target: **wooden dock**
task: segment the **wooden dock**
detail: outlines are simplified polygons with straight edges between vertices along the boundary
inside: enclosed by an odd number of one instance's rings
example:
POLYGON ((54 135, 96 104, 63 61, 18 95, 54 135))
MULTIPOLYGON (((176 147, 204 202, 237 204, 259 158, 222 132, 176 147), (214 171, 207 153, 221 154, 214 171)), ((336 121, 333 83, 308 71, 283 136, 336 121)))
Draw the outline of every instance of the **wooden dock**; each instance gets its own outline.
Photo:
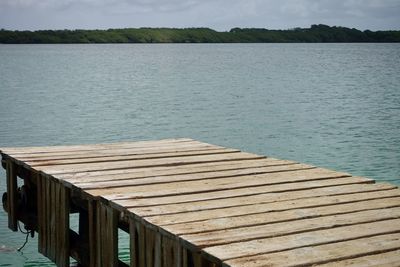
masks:
POLYGON ((69 256, 73 257, 82 266, 127 266, 118 257, 118 228, 130 235, 130 266, 146 267, 151 266, 162 267, 274 266, 400 266, 400 190, 391 184, 381 183, 375 184, 373 180, 286 160, 281 160, 238 151, 189 139, 171 139, 165 140, 70 146, 1 148, 2 164, 7 171, 7 192, 3 197, 3 205, 8 213, 8 227, 16 232, 18 220, 39 234, 38 251, 60 266, 69 266, 69 256), (71 213, 79 213, 79 231, 70 230, 70 217, 71 213))

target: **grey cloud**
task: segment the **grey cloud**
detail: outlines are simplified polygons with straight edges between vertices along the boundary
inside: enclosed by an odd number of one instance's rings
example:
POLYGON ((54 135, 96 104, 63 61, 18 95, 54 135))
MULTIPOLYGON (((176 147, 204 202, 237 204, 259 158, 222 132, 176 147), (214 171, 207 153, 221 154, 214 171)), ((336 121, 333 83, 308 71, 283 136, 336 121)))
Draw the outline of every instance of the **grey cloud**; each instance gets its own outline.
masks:
POLYGON ((220 30, 227 30, 233 27, 259 27, 287 29, 293 27, 307 27, 311 24, 320 23, 365 29, 400 29, 400 0, 280 0, 180 0, 0 0, 0 27, 15 29, 70 28, 93 28, 138 27, 146 26, 155 27, 194 27, 201 26, 213 28, 220 30))

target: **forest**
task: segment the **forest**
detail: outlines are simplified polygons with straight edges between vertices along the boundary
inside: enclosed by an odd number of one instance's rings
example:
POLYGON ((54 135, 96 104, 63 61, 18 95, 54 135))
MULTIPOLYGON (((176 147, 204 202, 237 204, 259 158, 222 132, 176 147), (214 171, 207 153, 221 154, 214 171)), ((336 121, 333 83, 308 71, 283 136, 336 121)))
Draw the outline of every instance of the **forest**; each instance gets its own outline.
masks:
POLYGON ((207 28, 132 28, 100 30, 48 30, 26 31, 14 31, 3 29, 0 30, 0 43, 5 44, 42 44, 47 43, 51 44, 62 43, 317 43, 382 42, 400 42, 400 31, 372 31, 368 30, 362 31, 357 29, 319 24, 320 25, 313 25, 309 28, 298 28, 283 30, 272 30, 261 28, 234 28, 229 31, 222 32, 207 28))

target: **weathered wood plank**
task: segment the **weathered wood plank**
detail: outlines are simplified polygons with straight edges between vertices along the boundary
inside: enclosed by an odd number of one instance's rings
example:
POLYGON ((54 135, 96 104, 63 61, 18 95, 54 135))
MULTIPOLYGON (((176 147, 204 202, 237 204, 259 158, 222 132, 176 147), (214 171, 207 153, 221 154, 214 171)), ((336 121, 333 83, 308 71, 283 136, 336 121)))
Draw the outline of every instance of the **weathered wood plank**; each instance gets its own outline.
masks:
POLYGON ((16 167, 12 160, 8 159, 6 162, 7 187, 7 200, 8 212, 7 210, 8 216, 8 226, 10 230, 14 231, 18 231, 18 219, 17 221, 18 211, 18 189, 17 178, 16 167))
MULTIPOLYGON (((153 224, 163 226, 164 228, 168 225, 172 224, 192 222, 212 219, 217 218, 230 217, 242 215, 248 215, 268 212, 289 210, 294 209, 300 209, 314 207, 318 207, 334 205, 357 202, 365 200, 382 199, 392 197, 396 197, 400 195, 400 190, 395 189, 393 190, 361 193, 346 195, 311 198, 307 198, 295 200, 285 201, 255 205, 238 207, 232 207, 209 210, 190 212, 171 214, 166 214, 155 216, 150 216, 144 217, 147 221, 153 224)), ((134 213, 139 216, 140 216, 140 213, 134 213)), ((135 212, 133 208, 131 212, 135 212)))
POLYGON ((106 252, 109 258, 105 260, 104 266, 117 266, 118 264, 118 215, 117 211, 113 209, 108 206, 105 206, 106 222, 107 229, 106 230, 106 235, 107 239, 105 241, 106 246, 103 248, 103 253, 106 252), (105 248, 106 251, 104 251, 105 248))
POLYGON ((323 264, 313 265, 316 267, 335 267, 339 266, 354 267, 363 267, 367 266, 372 267, 372 266, 377 267, 395 267, 400 266, 400 249, 396 249, 396 250, 384 253, 375 254, 367 256, 354 258, 340 261, 333 261, 329 263, 323 264))
POLYGON ((152 159, 130 160, 111 162, 90 163, 80 164, 74 164, 50 166, 41 166, 35 167, 35 170, 39 170, 51 175, 65 173, 70 173, 90 171, 99 171, 113 169, 122 169, 138 167, 159 166, 170 166, 186 164, 190 164, 206 162, 225 161, 236 160, 243 159, 241 160, 266 158, 264 157, 248 153, 241 152, 239 153, 233 153, 210 155, 191 156, 181 157, 168 158, 152 159))
POLYGON ((80 188, 85 190, 92 189, 96 189, 128 186, 139 185, 156 184, 177 182, 186 181, 202 180, 220 178, 227 178, 241 176, 245 176, 246 179, 251 179, 257 175, 280 172, 292 171, 310 169, 314 169, 315 167, 310 165, 302 164, 293 164, 289 165, 284 165, 250 169, 229 170, 225 171, 214 172, 198 173, 178 175, 158 176, 154 177, 138 178, 134 179, 114 180, 110 180, 102 182, 97 182, 93 181, 88 183, 73 183, 80 188))
POLYGON ((51 227, 52 203, 51 183, 52 182, 48 179, 45 180, 46 186, 46 196, 45 200, 46 210, 46 225, 45 223, 46 231, 46 254, 45 256, 50 258, 50 254, 52 253, 52 247, 53 247, 51 239, 52 234, 51 227))
POLYGON ((163 194, 159 196, 147 192, 103 195, 101 197, 110 200, 133 198, 144 199, 170 197, 176 197, 180 196, 180 202, 191 202, 191 200, 201 199, 205 199, 212 197, 215 199, 222 199, 231 196, 243 196, 247 195, 249 196, 264 193, 277 193, 290 192, 327 187, 332 187, 336 185, 368 184, 372 181, 354 177, 350 177, 345 179, 330 179, 295 183, 271 185, 262 185, 254 187, 248 187, 233 189, 214 190, 195 192, 182 192, 177 194, 173 192, 162 192, 163 194))
POLYGON ((362 184, 358 185, 351 185, 339 186, 325 187, 307 190, 294 191, 289 194, 287 192, 279 193, 264 193, 252 195, 228 197, 219 199, 206 199, 204 200, 166 204, 161 203, 157 205, 137 205, 135 199, 119 200, 115 200, 115 202, 127 208, 136 207, 139 209, 146 209, 146 211, 150 212, 154 211, 155 214, 161 214, 156 211, 161 208, 163 213, 175 213, 206 210, 238 206, 244 206, 248 205, 268 203, 306 198, 324 196, 344 195, 356 193, 388 190, 397 188, 394 186, 376 186, 372 184, 362 184))
POLYGON ((181 267, 182 265, 182 248, 179 243, 179 239, 172 239, 166 236, 162 236, 162 266, 175 267, 181 267))
POLYGON ((241 258, 269 253, 274 253, 304 247, 333 243, 379 235, 394 233, 400 231, 400 219, 395 219, 345 226, 341 226, 328 229, 283 236, 273 237, 269 238, 231 244, 220 246, 206 248, 203 250, 211 255, 218 255, 218 258, 224 261, 230 260, 236 258, 241 258))
POLYGON ((134 219, 129 218, 129 234, 130 240, 129 238, 130 250, 130 266, 139 266, 139 252, 138 252, 140 248, 139 245, 138 234, 136 229, 136 225, 134 219))
POLYGON ((70 266, 70 260, 69 262, 70 254, 69 229, 70 229, 69 221, 70 205, 70 194, 69 189, 65 187, 58 183, 59 191, 59 203, 58 207, 59 213, 59 222, 57 231, 59 239, 58 240, 58 246, 57 250, 58 256, 58 267, 65 267, 70 266))
POLYGON ((148 227, 145 227, 145 240, 146 262, 146 266, 151 267, 161 267, 162 262, 161 247, 161 240, 160 242, 161 236, 157 233, 156 229, 148 227))
MULTIPOLYGON (((245 227, 222 230, 204 233, 181 235, 181 238, 193 244, 197 247, 205 247, 221 245, 258 239, 262 239, 275 236, 287 235, 301 232, 318 230, 321 229, 329 229, 334 227, 372 222, 387 219, 393 219, 400 218, 400 208, 395 208, 378 210, 370 210, 344 214, 307 219, 298 220, 290 222, 290 224, 286 222, 281 223, 267 224, 245 227)), ((400 223, 396 229, 400 230, 400 223)))
POLYGON ((203 221, 188 223, 172 224, 165 227, 166 230, 177 235, 201 233, 209 232, 219 230, 224 230, 249 226, 261 225, 270 223, 285 222, 289 223, 292 221, 296 220, 321 217, 322 216, 335 215, 355 212, 359 211, 372 210, 379 212, 379 209, 383 209, 395 207, 400 207, 400 197, 395 197, 393 198, 378 199, 355 202, 344 204, 339 204, 331 206, 327 206, 307 208, 302 208, 301 211, 294 209, 282 211, 275 211, 264 213, 260 213, 249 215, 242 215, 231 217, 216 218, 203 221))
POLYGON ((228 170, 236 170, 285 165, 296 164, 296 162, 284 160, 279 160, 271 158, 264 158, 266 159, 246 160, 237 160, 227 161, 198 163, 176 166, 153 167, 153 166, 125 169, 110 170, 87 172, 81 172, 70 174, 60 174, 54 175, 56 178, 67 181, 71 183, 79 183, 104 181, 142 178, 151 177, 186 174, 201 173, 214 172, 228 170))
MULTIPOLYGON (((275 202, 279 200, 266 197, 266 194, 247 196, 244 201, 243 197, 239 198, 232 198, 220 199, 219 201, 215 200, 201 201, 193 203, 194 202, 183 203, 154 206, 139 207, 131 208, 129 202, 125 202, 126 205, 121 207, 129 209, 135 213, 141 214, 141 216, 150 216, 164 214, 182 213, 184 212, 199 211, 238 206, 246 206, 259 204, 263 204, 271 202, 275 202)), ((296 198, 301 198, 300 192, 296 192, 292 195, 286 194, 286 197, 288 200, 296 198)), ((303 193, 303 197, 311 197, 312 195, 307 196, 303 193)), ((117 204, 118 200, 114 202, 117 204)))
POLYGON ((60 243, 59 243, 61 236, 61 229, 59 228, 61 223, 61 212, 60 207, 61 209, 60 198, 61 191, 60 188, 59 183, 54 181, 52 190, 54 191, 53 206, 54 218, 54 222, 53 220, 54 226, 53 233, 54 239, 53 243, 54 247, 54 261, 58 267, 62 263, 60 262, 61 258, 60 243))
MULTIPOLYGON (((233 198, 240 200, 243 204, 250 203, 246 200, 252 196, 261 198, 266 202, 272 202, 306 197, 330 195, 350 194, 360 192, 369 192, 393 189, 398 188, 394 185, 383 183, 379 183, 377 184, 356 184, 342 185, 332 184, 332 186, 322 187, 311 189, 305 189, 293 191, 289 194, 287 192, 275 193, 265 193, 259 189, 263 189, 268 188, 268 186, 264 187, 251 188, 251 190, 242 189, 226 190, 222 194, 219 192, 212 192, 190 195, 190 198, 186 195, 169 196, 152 198, 129 198, 125 199, 117 198, 113 199, 106 196, 102 196, 112 201, 109 205, 116 205, 116 208, 135 207, 142 207, 164 205, 186 203, 191 203, 194 205, 199 205, 204 208, 224 206, 227 207, 233 198)), ((344 179, 340 179, 337 181, 344 181, 344 179)), ((327 180, 328 182, 332 182, 332 180, 327 180)))
POLYGON ((140 222, 139 221, 135 221, 137 235, 138 241, 138 249, 139 247, 138 256, 138 265, 133 265, 135 266, 142 267, 146 267, 146 242, 145 229, 144 225, 140 222))
MULTIPOLYGON (((133 197, 149 197, 185 194, 189 194, 199 192, 206 192, 239 188, 254 187, 264 185, 282 185, 289 188, 290 184, 294 184, 296 182, 302 182, 316 180, 321 180, 333 178, 342 178, 351 179, 348 174, 336 172, 324 169, 307 169, 294 171, 271 173, 267 173, 259 175, 254 175, 234 177, 221 178, 201 180, 176 182, 166 184, 161 187, 157 184, 153 185, 145 185, 133 186, 115 187, 104 189, 93 189, 85 190, 88 194, 95 195, 104 195, 127 194, 134 191, 133 197)), ((357 178, 366 182, 371 181, 365 178, 357 178)))
POLYGON ((97 266, 118 266, 118 236, 117 227, 118 217, 116 211, 112 209, 105 204, 98 201, 97 206, 98 219, 97 224, 97 242, 99 243, 98 248, 98 255, 97 266))
POLYGON ((117 148, 138 147, 156 147, 162 144, 177 144, 190 142, 191 143, 199 143, 201 142, 186 138, 181 138, 179 139, 167 139, 152 141, 141 141, 127 142, 109 143, 97 144, 75 145, 69 145, 47 146, 19 147, 6 147, 0 148, 0 152, 7 154, 24 154, 22 155, 31 154, 41 153, 58 152, 63 152, 67 151, 71 152, 82 151, 82 150, 87 151, 103 149, 117 148))
POLYGON ((43 247, 44 249, 42 253, 46 258, 49 252, 50 240, 50 232, 49 228, 50 216, 50 199, 49 180, 44 178, 42 175, 40 175, 42 182, 43 196, 42 194, 43 222, 43 247))
POLYGON ((23 160, 26 164, 34 168, 40 167, 43 168, 47 166, 66 165, 78 164, 99 163, 104 162, 106 163, 122 161, 133 160, 155 159, 170 158, 188 156, 213 155, 216 154, 239 153, 239 151, 234 149, 212 149, 208 150, 192 151, 187 151, 181 152, 181 151, 165 153, 153 154, 138 154, 131 155, 125 154, 112 156, 102 157, 91 157, 83 158, 67 159, 63 159, 39 160, 41 161, 35 160, 32 161, 28 160, 23 160))
POLYGON ((98 262, 97 258, 97 253, 99 252, 98 245, 98 234, 97 234, 99 230, 97 229, 98 223, 97 218, 98 220, 98 213, 97 204, 95 200, 88 200, 88 224, 89 250, 89 266, 92 267, 96 267, 98 262))
POLYGON ((50 199, 51 199, 50 208, 50 223, 49 221, 50 227, 50 252, 48 257, 53 261, 55 262, 56 260, 57 248, 56 236, 57 232, 56 233, 56 228, 57 220, 56 222, 58 212, 56 204, 56 189, 55 182, 54 180, 50 180, 49 188, 51 196, 50 199))
POLYGON ((113 148, 84 151, 49 152, 45 153, 38 153, 26 155, 22 154, 8 154, 9 156, 18 158, 21 161, 31 161, 36 162, 36 161, 77 159, 93 158, 100 157, 111 157, 127 155, 133 156, 134 155, 147 157, 152 155, 171 154, 182 152, 190 152, 214 150, 223 150, 227 148, 219 146, 202 143, 198 142, 194 143, 190 142, 191 143, 177 144, 166 144, 153 147, 129 147, 113 148))
POLYGON ((44 200, 43 199, 43 195, 45 194, 45 190, 43 190, 43 183, 41 177, 38 173, 35 173, 36 179, 36 185, 37 205, 37 218, 38 238, 38 252, 43 254, 45 249, 44 236, 44 231, 43 227, 45 218, 44 217, 44 211, 43 204, 44 200))
MULTIPOLYGON (((34 177, 37 187, 39 250, 60 266, 69 266, 69 191, 73 190, 73 204, 88 210, 89 237, 82 236, 80 242, 89 240, 89 266, 118 266, 118 212, 122 210, 121 225, 125 229, 125 223, 129 222, 132 266, 172 266, 217 267, 225 260, 225 265, 256 266, 273 265, 298 264, 303 265, 347 262, 351 259, 360 259, 400 249, 400 245, 397 236, 400 232, 400 190, 386 184, 372 185, 372 180, 289 161, 273 159, 186 139, 96 145, 19 148, 7 148, 8 154, 2 155, 18 165, 18 174, 22 170, 29 173, 22 177, 34 177), (300 255, 299 259, 293 255, 305 251, 314 251, 307 257, 300 255), (350 251, 361 242, 363 249, 350 251), (31 175, 38 172, 44 172, 39 177, 31 175), (326 252, 326 248, 333 251, 334 256, 326 252)), ((72 248, 72 256, 77 253, 76 248, 72 248)))
POLYGON ((103 256, 104 258, 103 252, 103 248, 104 244, 103 243, 104 241, 102 236, 105 231, 103 226, 104 214, 104 210, 101 206, 99 201, 96 201, 96 206, 95 204, 96 210, 96 228, 95 226, 96 232, 96 242, 95 246, 96 250, 95 255, 96 253, 96 260, 94 266, 102 266, 103 262, 103 256))
POLYGON ((400 248, 400 233, 391 233, 393 234, 382 235, 341 242, 316 246, 299 248, 270 254, 271 253, 255 256, 236 259, 226 261, 224 266, 239 266, 243 267, 272 266, 301 266, 319 264, 340 260, 343 260, 356 257, 367 256, 371 254, 381 253, 394 250, 400 248))

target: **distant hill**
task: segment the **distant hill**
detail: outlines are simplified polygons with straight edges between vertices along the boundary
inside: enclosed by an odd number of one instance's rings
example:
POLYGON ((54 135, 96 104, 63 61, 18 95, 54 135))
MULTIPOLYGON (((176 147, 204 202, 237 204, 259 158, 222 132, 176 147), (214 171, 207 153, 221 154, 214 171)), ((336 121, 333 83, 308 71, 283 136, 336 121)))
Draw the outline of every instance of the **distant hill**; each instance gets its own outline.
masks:
POLYGON ((286 30, 271 30, 260 28, 234 28, 227 32, 220 32, 207 28, 133 28, 119 29, 97 30, 51 30, 29 31, 10 31, 4 29, 0 30, 0 43, 7 44, 25 44, 48 43, 316 43, 339 42, 400 42, 400 31, 362 31, 352 28, 329 26, 320 24, 318 25, 313 25, 309 28, 297 28, 286 30))

